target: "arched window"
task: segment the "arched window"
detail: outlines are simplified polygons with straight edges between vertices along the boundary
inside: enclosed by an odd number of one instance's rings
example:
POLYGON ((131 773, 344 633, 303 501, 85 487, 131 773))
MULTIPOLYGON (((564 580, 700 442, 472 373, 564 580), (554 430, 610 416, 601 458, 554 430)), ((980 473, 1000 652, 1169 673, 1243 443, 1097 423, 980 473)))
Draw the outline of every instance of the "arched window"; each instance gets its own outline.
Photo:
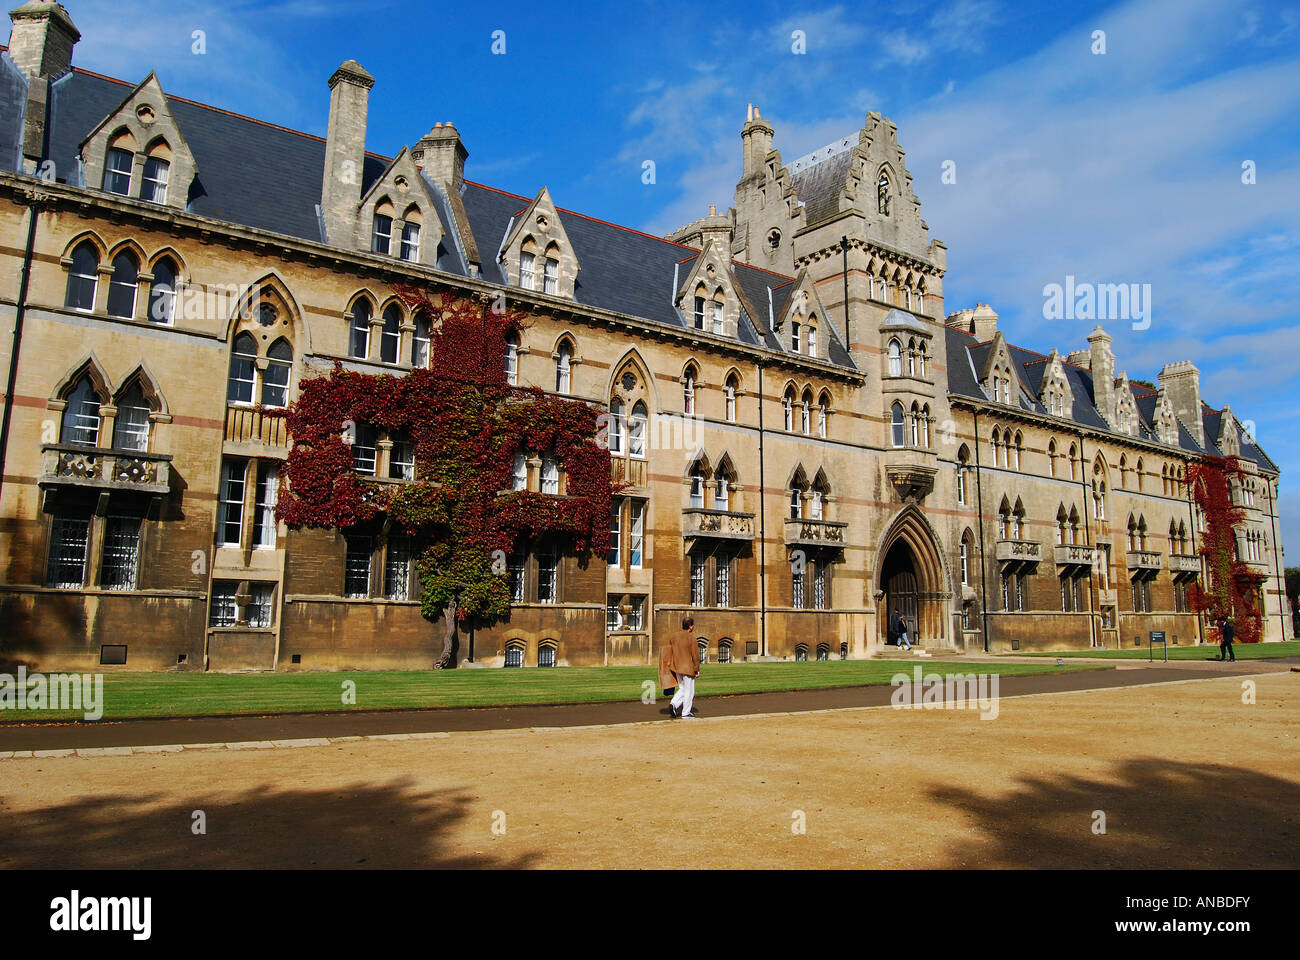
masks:
POLYGON ((725 457, 715 473, 714 509, 722 511, 731 511, 731 492, 736 479, 734 469, 731 464, 729 457, 725 457))
POLYGON ((718 648, 717 663, 731 663, 731 655, 732 641, 728 639, 721 639, 718 643, 718 648))
POLYGON ((995 427, 992 432, 990 441, 992 453, 992 465, 995 467, 999 465, 999 457, 1001 445, 1001 428, 995 427))
POLYGON ((910 410, 910 414, 909 418, 911 430, 911 445, 918 448, 922 445, 921 440, 921 416, 919 406, 917 402, 913 401, 910 410))
POLYGON ((828 423, 830 408, 830 399, 828 394, 822 393, 818 401, 817 426, 817 435, 822 438, 828 437, 828 423))
POLYGON ((60 439, 60 443, 94 447, 98 445, 98 439, 100 424, 100 399, 87 376, 83 376, 66 398, 66 405, 63 412, 60 439))
POLYGON ((1077 444, 1071 443, 1068 454, 1070 466, 1071 480, 1079 480, 1079 474, 1077 444))
POLYGON ((530 238, 525 242, 520 255, 520 287, 527 290, 535 290, 536 278, 536 254, 528 247, 535 246, 530 238))
POLYGON ((262 405, 268 407, 284 407, 288 405, 289 385, 293 354, 292 348, 286 339, 280 337, 268 350, 266 367, 263 376, 261 399, 262 405))
POLYGON ((815 325, 815 315, 813 315, 807 328, 807 351, 809 356, 818 356, 817 351, 818 347, 817 340, 817 329, 815 325))
POLYGON ((149 444, 150 414, 151 410, 138 381, 133 383, 119 395, 116 401, 117 413, 115 420, 112 445, 114 449, 138 452, 147 452, 149 444))
POLYGON ((690 469, 690 481, 689 502, 690 508, 703 508, 705 504, 705 472, 702 465, 697 461, 690 469))
POLYGON ((400 258, 405 261, 412 262, 418 262, 420 249, 421 217, 418 208, 412 207, 405 212, 400 243, 400 258))
POLYGON ((1076 507, 1072 506, 1068 517, 1070 536, 1069 543, 1076 544, 1080 543, 1079 536, 1079 514, 1076 507))
POLYGON ((917 358, 915 340, 909 338, 907 354, 907 358, 908 376, 915 377, 917 373, 917 358))
POLYGON ((725 407, 725 417, 728 422, 736 422, 736 407, 738 388, 738 383, 735 375, 733 374, 728 376, 724 389, 725 407))
POLYGON ((127 318, 134 318, 139 272, 139 262, 132 253, 124 251, 114 258, 107 302, 107 312, 112 316, 127 318))
POLYGON ((256 376, 257 347, 253 337, 247 333, 241 333, 235 339, 232 348, 228 385, 228 402, 238 404, 251 404, 253 400, 256 376))
POLYGON ((150 156, 145 162, 142 181, 140 199, 158 204, 165 204, 167 199, 170 164, 167 159, 160 156, 150 156))
POLYGON ((1055 439, 1049 439, 1048 452, 1049 470, 1049 476, 1056 477, 1056 466, 1057 448, 1055 439))
POLYGON ((928 357, 926 345, 923 340, 918 346, 918 355, 919 375, 923 378, 928 377, 928 357))
POLYGON ((998 538, 1003 540, 1010 539, 1010 534, 1011 508, 1008 500, 1004 497, 1001 502, 998 513, 998 538))
MULTIPOLYGON (((426 369, 431 365, 431 358, 432 326, 430 318, 424 313, 420 312, 414 317, 414 325, 411 361, 413 368, 426 369)), ((508 347, 507 352, 507 364, 506 368, 507 382, 513 383, 510 366, 510 352, 508 347)))
POLYGON ((962 537, 960 545, 960 558, 961 580, 962 584, 971 585, 971 564, 973 541, 973 537, 970 531, 966 530, 962 537))
POLYGON ((391 304, 384 310, 381 340, 380 358, 383 363, 394 364, 398 362, 401 335, 400 331, 401 321, 401 309, 395 304, 391 304))
POLYGON ((609 450, 612 455, 622 455, 625 451, 625 406, 621 399, 616 397, 611 400, 608 427, 608 442, 609 450))
POLYGON ((1068 519, 1063 504, 1059 504, 1056 517, 1057 529, 1057 536, 1056 540, 1057 544, 1063 545, 1069 542, 1067 539, 1067 531, 1068 519))
POLYGON ((1138 527, 1134 517, 1131 513, 1128 518, 1127 526, 1128 550, 1131 552, 1138 550, 1138 527))
POLYGON ((706 312, 708 308, 707 291, 702 282, 697 287, 694 299, 694 328, 701 330, 705 329, 706 321, 706 312))
POLYGON ((134 153, 129 150, 114 147, 107 150, 103 181, 103 189, 108 192, 126 197, 130 195, 130 185, 134 153))
POLYGON ((522 451, 516 451, 513 458, 511 478, 513 491, 522 491, 527 489, 527 461, 526 454, 522 451))
POLYGON ((930 425, 931 421, 930 408, 928 404, 924 404, 921 410, 921 425, 922 445, 927 449, 931 447, 930 425))
POLYGON ((559 263, 559 247, 552 243, 547 249, 543 267, 543 292, 552 295, 558 294, 559 263))
POLYGON ((693 366, 688 365, 685 371, 683 379, 683 410, 686 415, 695 415, 695 394, 696 372, 693 366))
POLYGON ((811 434, 811 419, 812 397, 811 391, 806 390, 802 395, 800 407, 800 420, 801 432, 805 435, 811 434))
POLYGON ((969 467, 969 448, 963 444, 958 450, 958 463, 956 473, 957 499, 960 504, 967 504, 967 474, 969 467))
POLYGON ((721 287, 719 287, 710 303, 711 313, 711 328, 713 333, 721 335, 724 331, 724 322, 725 296, 721 287))
POLYGON ((373 217, 372 226, 372 252, 384 255, 391 253, 393 220, 392 207, 386 205, 377 209, 373 217))
POLYGON ((72 253, 66 292, 65 304, 68 308, 89 312, 94 310, 98 278, 99 255, 94 245, 87 241, 79 245, 72 253))
POLYGON ((363 359, 367 358, 370 332, 370 323, 372 311, 369 301, 364 298, 359 298, 353 305, 350 317, 350 330, 349 355, 354 358, 363 359))
POLYGON ((888 346, 888 368, 890 376, 900 376, 902 373, 901 344, 897 339, 890 339, 888 346))
POLYGON ((505 655, 504 666, 508 668, 522 668, 524 663, 524 657, 525 647, 523 643, 515 641, 507 644, 505 655))
POLYGON ((571 369, 572 349, 568 342, 564 340, 557 349, 556 362, 556 393, 567 394, 571 391, 571 369))
POLYGON ((885 216, 890 215, 891 197, 891 186, 889 177, 887 171, 882 169, 877 182, 878 204, 878 213, 885 216))
POLYGON ((788 432, 794 432, 794 412, 795 396, 793 388, 787 388, 783 398, 784 429, 788 432))
POLYGON ((905 444, 904 409, 901 403, 896 401, 891 408, 892 445, 897 448, 902 448, 905 444))
POLYGON ((1023 539, 1025 512, 1023 505, 1018 497, 1013 511, 1011 528, 1012 538, 1018 540, 1023 539))
POLYGON ((1023 444, 1022 432, 1016 431, 1012 453, 1013 462, 1012 465, 1015 470, 1019 471, 1021 468, 1021 456, 1023 444))
POLYGON ((644 403, 639 401, 633 406, 628 425, 628 443, 630 456, 637 458, 645 458, 645 439, 648 417, 648 412, 644 403))
POLYGON ((544 642, 538 647, 538 668, 554 668, 556 664, 556 646, 554 643, 544 642))
POLYGON ((148 318, 151 322, 170 324, 174 317, 177 277, 178 272, 174 263, 170 258, 164 257, 157 261, 152 268, 153 278, 150 288, 148 318))
POLYGON ((1138 493, 1143 491, 1144 466, 1144 462, 1142 458, 1139 458, 1136 465, 1136 485, 1138 493))
POLYGON ((558 461, 554 454, 549 452, 542 455, 540 478, 540 493, 554 495, 560 494, 560 481, 558 461))

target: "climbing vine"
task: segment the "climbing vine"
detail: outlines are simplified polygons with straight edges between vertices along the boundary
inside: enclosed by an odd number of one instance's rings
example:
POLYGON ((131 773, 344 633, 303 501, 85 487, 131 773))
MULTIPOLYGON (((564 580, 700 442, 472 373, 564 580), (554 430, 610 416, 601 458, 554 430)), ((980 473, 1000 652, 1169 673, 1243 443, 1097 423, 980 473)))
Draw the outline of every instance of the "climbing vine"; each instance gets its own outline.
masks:
POLYGON ((1190 466, 1187 477, 1194 500, 1204 516, 1204 530, 1201 535, 1200 553, 1206 558, 1207 582, 1194 584, 1189 594, 1193 609, 1208 616, 1216 624, 1225 617, 1232 618, 1237 642, 1249 643, 1260 641, 1262 632, 1261 614, 1254 599, 1254 593, 1260 579, 1237 557, 1237 535, 1245 520, 1245 510, 1231 500, 1231 480, 1243 478, 1244 473, 1234 459, 1211 457, 1190 466))
POLYGON ((286 467, 287 487, 279 499, 276 514, 291 527, 344 528, 385 524, 414 538, 423 615, 431 621, 442 619, 448 632, 438 666, 452 666, 456 624, 489 624, 509 616, 510 595, 505 556, 545 537, 559 537, 585 567, 598 544, 603 550, 611 502, 610 454, 599 439, 600 411, 583 402, 554 397, 538 389, 509 385, 504 364, 508 336, 518 336, 525 326, 524 313, 493 308, 443 292, 434 299, 418 288, 401 285, 394 288, 415 316, 419 311, 431 320, 430 367, 399 375, 358 373, 336 363, 327 375, 302 381, 298 398, 284 414, 293 440, 286 467), (346 439, 354 424, 371 426, 381 435, 413 443, 416 479, 399 483, 353 471, 353 452, 346 439), (568 481, 564 496, 512 490, 513 464, 518 453, 555 456, 568 481))

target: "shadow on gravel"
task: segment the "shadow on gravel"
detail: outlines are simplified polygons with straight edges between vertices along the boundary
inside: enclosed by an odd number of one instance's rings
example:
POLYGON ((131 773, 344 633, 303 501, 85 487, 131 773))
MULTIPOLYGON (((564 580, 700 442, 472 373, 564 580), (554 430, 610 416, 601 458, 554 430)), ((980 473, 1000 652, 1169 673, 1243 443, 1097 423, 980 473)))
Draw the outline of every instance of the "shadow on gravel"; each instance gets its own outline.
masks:
POLYGON ((929 795, 969 818, 978 835, 955 849, 947 867, 1036 868, 1300 868, 1300 785, 1284 779, 1222 765, 1184 763, 1146 757, 1120 764, 1108 783, 1066 775, 1024 779, 1009 794, 983 795, 946 785, 930 787, 929 795), (1093 833, 1097 810, 1105 814, 1105 834, 1093 833))
POLYGON ((457 857, 445 850, 450 830, 471 815, 483 818, 483 849, 493 844, 490 816, 473 798, 453 790, 416 792, 407 778, 385 784, 345 786, 326 791, 260 788, 233 797, 196 793, 192 802, 155 807, 156 796, 115 796, 71 801, 33 813, 17 815, 0 801, 0 869, 96 868, 394 868, 517 869, 532 866, 540 856, 533 853, 507 859, 488 854, 457 857), (206 814, 206 836, 191 831, 196 809, 206 814))

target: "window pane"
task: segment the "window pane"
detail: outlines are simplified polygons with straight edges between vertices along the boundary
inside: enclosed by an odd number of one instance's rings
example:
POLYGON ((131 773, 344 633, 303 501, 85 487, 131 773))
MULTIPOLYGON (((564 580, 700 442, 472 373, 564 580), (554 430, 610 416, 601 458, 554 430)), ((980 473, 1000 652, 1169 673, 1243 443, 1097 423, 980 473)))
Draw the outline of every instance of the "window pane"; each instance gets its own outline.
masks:
POLYGON ((56 588, 77 589, 84 585, 87 548, 89 537, 89 518, 57 514, 52 521, 47 580, 48 586, 56 588))
POLYGON ((103 190, 122 196, 129 196, 131 171, 133 160, 133 153, 116 148, 112 148, 107 151, 103 190))
POLYGON ((256 362, 256 345, 248 334, 241 334, 236 338, 232 351, 228 388, 228 403, 252 403, 254 394, 256 362))
POLYGON ((374 475, 376 470, 377 454, 377 433, 374 427, 358 422, 355 426, 355 434, 352 446, 353 469, 360 473, 374 475))
POLYGON ((554 552, 545 552, 538 555, 538 603, 556 603, 556 573, 557 559, 554 552))
POLYGON ((170 323, 174 315, 176 272, 169 260, 165 259, 158 262, 153 268, 154 279, 150 287, 149 320, 158 323, 170 323))
POLYGON ((408 222, 404 224, 401 241, 401 259, 412 262, 419 260, 420 225, 408 222))
POLYGON ((360 300, 354 305, 351 316, 349 352, 351 357, 365 359, 368 354, 368 347, 371 311, 368 302, 360 300))
POLYGON ((233 582, 217 581, 213 583, 210 607, 210 625, 219 627, 236 625, 238 614, 235 598, 237 584, 233 582))
POLYGON ((370 568, 372 548, 370 537, 349 535, 346 539, 345 575, 344 596, 351 598, 367 598, 370 592, 370 568))
POLYGON ((73 444, 95 447, 98 443, 98 435, 100 422, 99 401, 90 384, 88 378, 83 377, 74 390, 68 397, 62 420, 61 442, 65 444, 73 444))
POLYGON ((254 520, 253 542, 256 547, 270 548, 276 545, 276 531, 275 508, 278 498, 279 472, 279 464, 269 461, 260 461, 258 465, 257 486, 256 494, 257 498, 254 520))
POLYGON ((125 318, 133 318, 136 298, 139 266, 132 256, 123 253, 114 259, 107 304, 107 310, 110 315, 125 318))
POLYGON ((385 570, 385 596, 391 600, 408 600, 411 563, 411 543, 409 537, 389 537, 385 570))
POLYGON ((242 541, 242 525, 245 485, 246 460, 229 460, 224 463, 221 487, 218 523, 218 543, 222 545, 239 546, 242 541))
POLYGON ((392 217, 380 214, 376 214, 373 221, 372 244, 372 252, 388 255, 390 250, 392 229, 392 217))
POLYGON ((166 202, 169 173, 169 163, 165 160, 157 158, 150 158, 146 160, 142 185, 141 198, 147 201, 162 204, 166 202))
POLYGON ((139 387, 135 386, 119 399, 112 444, 115 449, 139 452, 144 452, 148 449, 150 409, 145 402, 139 387))
POLYGON ((395 306, 390 306, 384 313, 383 317, 384 321, 381 338, 381 362, 395 364, 398 360, 400 341, 400 313, 395 306))
POLYGON ((250 600, 246 608, 248 627, 268 628, 272 625, 273 611, 274 584, 251 584, 250 589, 250 600))
POLYGON ((629 562, 631 567, 638 568, 642 566, 644 538, 644 501, 632 500, 630 506, 629 562))

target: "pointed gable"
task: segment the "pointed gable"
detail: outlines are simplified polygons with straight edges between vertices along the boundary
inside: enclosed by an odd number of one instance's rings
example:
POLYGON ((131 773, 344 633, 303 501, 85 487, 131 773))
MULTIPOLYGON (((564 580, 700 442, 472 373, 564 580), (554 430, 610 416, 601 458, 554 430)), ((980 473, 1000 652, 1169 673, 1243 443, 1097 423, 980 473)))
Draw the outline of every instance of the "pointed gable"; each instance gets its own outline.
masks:
POLYGON ((784 350, 822 359, 827 359, 829 344, 834 332, 826 310, 818 295, 814 284, 804 267, 789 288, 789 294, 780 312, 776 314, 774 331, 784 350))
POLYGON ((1219 449, 1225 457, 1237 457, 1241 455, 1241 447, 1239 429, 1236 419, 1229 406, 1225 404, 1221 414, 1218 434, 1216 441, 1219 449))
POLYGON ((1112 426, 1118 432, 1133 436, 1139 436, 1140 419, 1132 388, 1125 372, 1122 372, 1115 386, 1115 409, 1116 413, 1115 422, 1112 426))
POLYGON ((531 203, 515 218, 504 239, 499 259, 509 284, 573 300, 580 265, 561 218, 547 188, 543 187, 531 203))
POLYGON ((711 239, 699 256, 695 257, 690 269, 676 291, 675 304, 686 321, 687 326, 732 338, 737 338, 741 308, 738 282, 732 271, 729 254, 716 239, 711 239))
POLYGON ((191 186, 198 173, 196 161, 182 133, 155 73, 151 72, 119 106, 105 117, 81 143, 80 156, 83 163, 85 186, 91 189, 105 189, 120 195, 151 200, 166 191, 161 203, 180 209, 186 209, 191 186), (105 172, 110 159, 109 150, 118 150, 130 155, 130 168, 114 166, 115 175, 106 183, 105 172))
POLYGON ((1023 386, 1018 367, 1013 358, 1002 332, 998 331, 995 335, 979 372, 980 381, 988 396, 995 401, 1011 405, 1018 405, 1023 386))
POLYGON ((1065 373, 1064 362, 1054 347, 1048 355, 1039 389, 1039 400, 1051 416, 1064 417, 1071 416, 1073 405, 1073 390, 1065 373))
POLYGON ((358 227, 357 248, 430 266, 436 266, 439 245, 443 239, 442 226, 427 182, 412 158, 408 148, 404 147, 361 199, 357 221, 358 227), (383 246, 382 237, 377 240, 376 215, 388 217, 389 250, 375 249, 383 246))
POLYGON ((1176 446, 1179 444, 1179 431, 1176 415, 1166 389, 1162 386, 1158 391, 1153 421, 1156 434, 1159 440, 1163 443, 1176 446))

